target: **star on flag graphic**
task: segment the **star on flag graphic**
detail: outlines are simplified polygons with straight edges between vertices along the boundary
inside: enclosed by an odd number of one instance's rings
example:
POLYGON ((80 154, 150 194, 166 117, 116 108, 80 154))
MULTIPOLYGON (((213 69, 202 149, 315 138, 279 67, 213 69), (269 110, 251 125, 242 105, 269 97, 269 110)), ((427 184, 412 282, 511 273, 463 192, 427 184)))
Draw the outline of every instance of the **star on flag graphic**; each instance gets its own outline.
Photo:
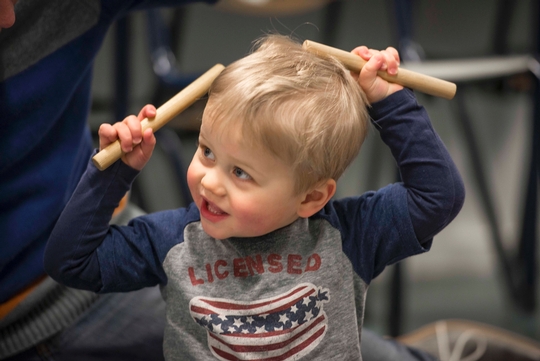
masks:
POLYGON ((297 360, 308 354, 320 343, 327 331, 328 320, 322 306, 330 300, 329 290, 317 287, 310 283, 303 283, 284 293, 271 298, 250 302, 230 300, 221 298, 199 297, 193 298, 190 302, 190 311, 194 320, 207 331, 208 346, 215 357, 220 360, 227 361, 239 360, 262 361, 276 361, 297 360))

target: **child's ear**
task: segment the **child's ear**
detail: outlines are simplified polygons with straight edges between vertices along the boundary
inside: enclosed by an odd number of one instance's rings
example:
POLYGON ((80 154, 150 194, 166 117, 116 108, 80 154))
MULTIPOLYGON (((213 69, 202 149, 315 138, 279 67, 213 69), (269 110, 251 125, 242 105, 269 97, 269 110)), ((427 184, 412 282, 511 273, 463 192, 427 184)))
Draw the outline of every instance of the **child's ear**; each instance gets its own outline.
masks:
POLYGON ((306 193, 302 202, 299 204, 297 213, 300 217, 305 218, 310 217, 324 207, 328 201, 332 198, 336 191, 336 181, 332 179, 328 179, 311 190, 306 193))

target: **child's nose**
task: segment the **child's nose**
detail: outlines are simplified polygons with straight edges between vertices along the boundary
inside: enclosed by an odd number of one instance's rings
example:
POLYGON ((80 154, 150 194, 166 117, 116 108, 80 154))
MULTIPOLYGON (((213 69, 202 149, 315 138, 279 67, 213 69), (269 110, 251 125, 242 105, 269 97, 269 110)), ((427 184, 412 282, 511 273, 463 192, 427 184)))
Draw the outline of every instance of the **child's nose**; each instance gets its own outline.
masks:
POLYGON ((212 193, 218 196, 222 196, 226 194, 224 185, 221 179, 222 178, 217 169, 213 169, 208 171, 207 171, 201 180, 201 184, 203 188, 212 193))

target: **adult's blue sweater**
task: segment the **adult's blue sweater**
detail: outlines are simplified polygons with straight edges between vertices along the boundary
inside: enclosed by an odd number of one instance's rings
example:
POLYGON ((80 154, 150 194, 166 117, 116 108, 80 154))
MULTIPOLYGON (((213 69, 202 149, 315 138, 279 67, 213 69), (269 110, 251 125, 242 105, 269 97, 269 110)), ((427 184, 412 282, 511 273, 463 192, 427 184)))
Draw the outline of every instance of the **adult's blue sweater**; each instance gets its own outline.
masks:
MULTIPOLYGON (((80 0, 76 1, 56 0, 26 0, 17 2, 15 26, 0 32, 0 277, 0 303, 5 302, 44 274, 43 254, 49 234, 85 169, 92 149, 92 142, 87 122, 91 101, 91 87, 93 62, 111 25, 130 11, 160 6, 184 5, 198 0, 80 0)), ((203 0, 211 4, 217 0, 203 0)))

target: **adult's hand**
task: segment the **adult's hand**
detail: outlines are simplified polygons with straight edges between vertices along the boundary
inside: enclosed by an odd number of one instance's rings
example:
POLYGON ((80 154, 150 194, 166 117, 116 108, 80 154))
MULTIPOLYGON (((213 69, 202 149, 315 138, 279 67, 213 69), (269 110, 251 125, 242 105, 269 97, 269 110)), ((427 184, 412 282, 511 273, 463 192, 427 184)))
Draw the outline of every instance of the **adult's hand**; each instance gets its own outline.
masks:
POLYGON ((15 19, 15 14, 14 7, 18 0, 0 0, 0 32, 2 28, 8 28, 14 25, 15 19))

